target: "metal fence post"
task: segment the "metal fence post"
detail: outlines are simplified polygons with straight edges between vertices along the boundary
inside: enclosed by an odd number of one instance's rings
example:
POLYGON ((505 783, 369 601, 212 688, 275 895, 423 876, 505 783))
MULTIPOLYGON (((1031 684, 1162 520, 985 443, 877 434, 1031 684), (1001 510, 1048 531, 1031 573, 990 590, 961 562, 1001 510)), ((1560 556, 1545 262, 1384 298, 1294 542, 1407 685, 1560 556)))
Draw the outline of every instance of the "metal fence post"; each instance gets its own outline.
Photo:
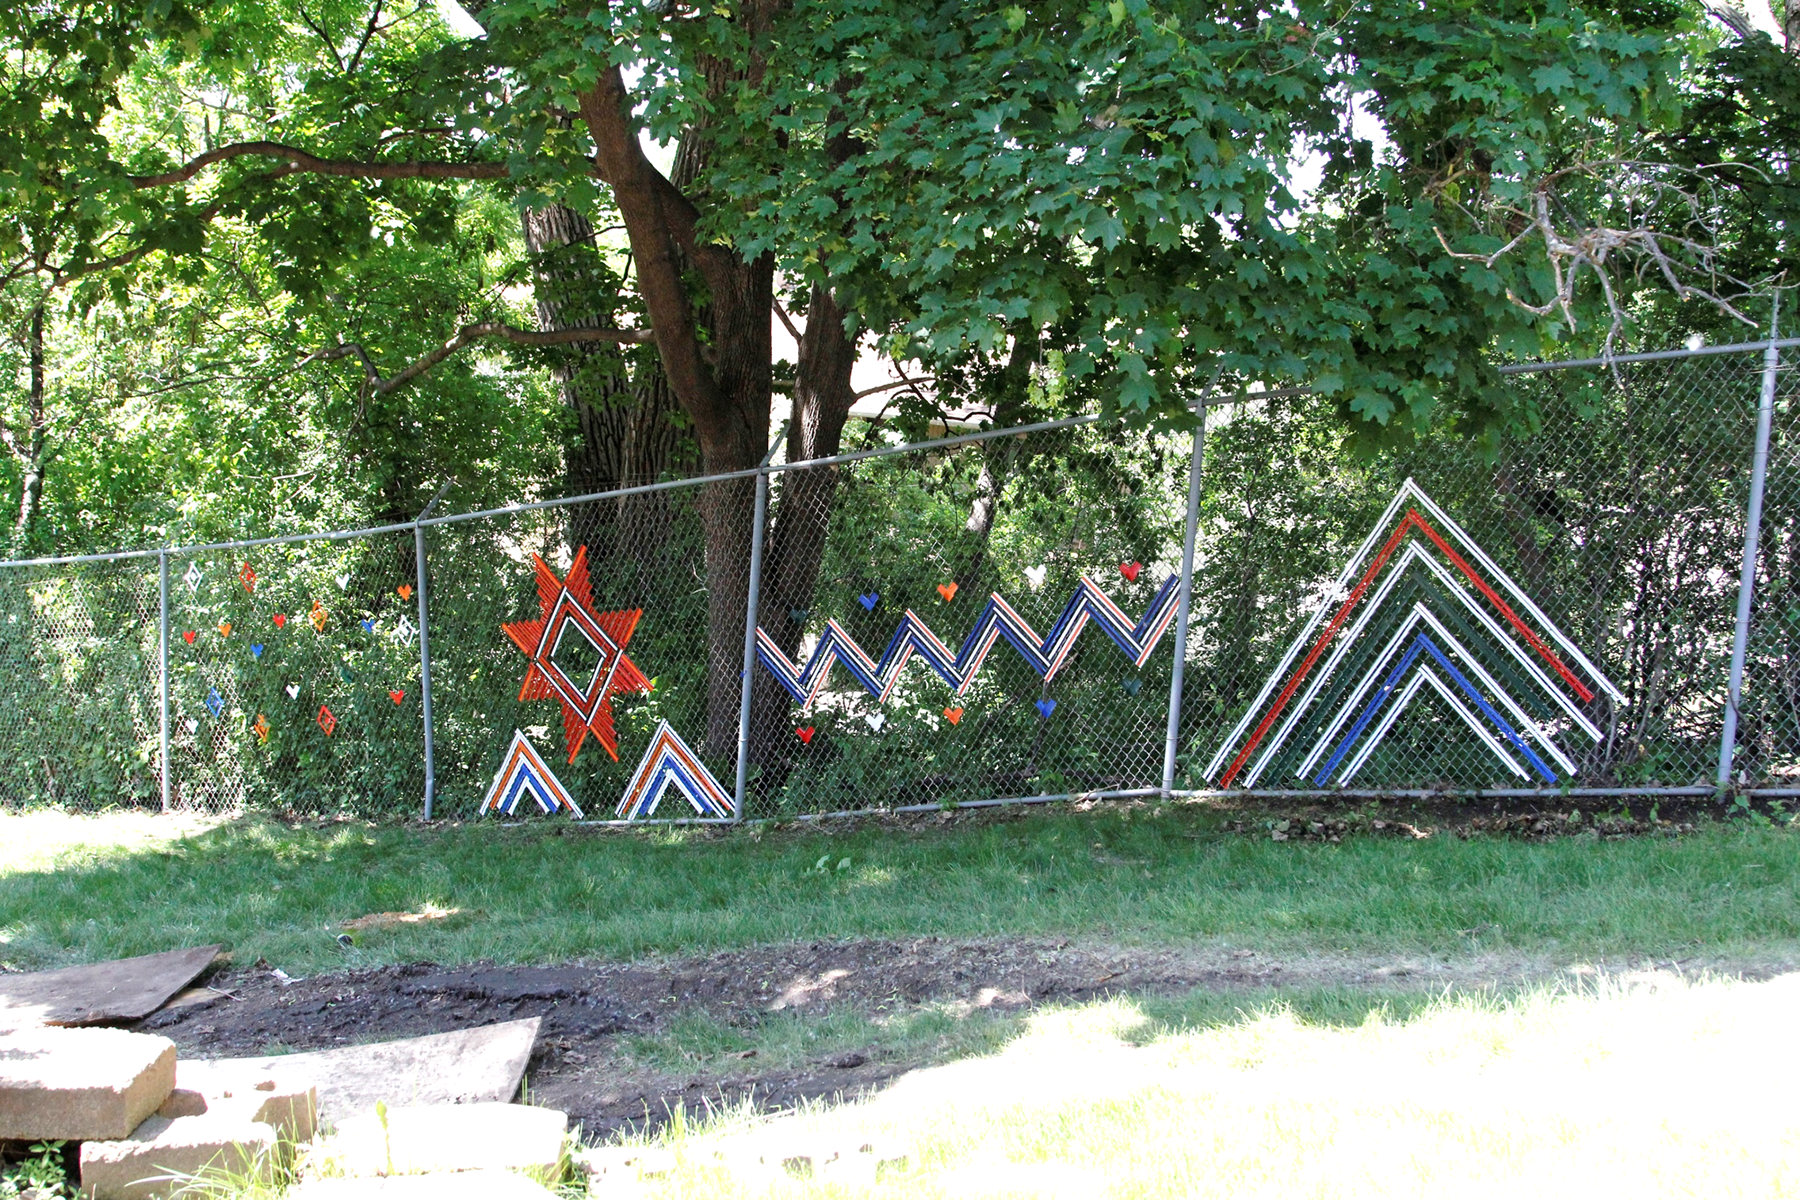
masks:
POLYGON ((1765 350, 1758 409, 1739 594, 1718 765, 1716 785, 1721 793, 1730 786, 1757 565, 1760 527, 1764 497, 1780 349, 1778 343, 1780 289, 1775 291, 1769 343, 1765 350))
POLYGON ((744 818, 747 784, 748 754, 755 657, 755 638, 758 621, 762 560, 771 472, 769 465, 785 441, 788 430, 785 422, 772 441, 755 478, 755 500, 750 554, 744 641, 741 674, 740 713, 734 793, 733 822, 741 822, 744 818))
POLYGON ((433 721, 428 623, 426 546, 424 527, 415 521, 413 528, 415 544, 417 613, 421 671, 420 689, 423 730, 423 749, 425 776, 423 804, 423 819, 429 821, 433 816, 435 792, 434 733, 433 721))
POLYGON ((1196 548, 1198 513, 1201 495, 1206 418, 1208 401, 1222 373, 1222 366, 1215 370, 1211 381, 1196 403, 1197 421, 1192 448, 1174 642, 1174 660, 1169 699, 1161 793, 1165 800, 1173 790, 1179 744, 1181 708, 1185 674, 1185 662, 1190 622, 1194 560, 1196 548))
POLYGON ((172 807, 172 792, 170 747, 169 624, 168 550, 162 550, 158 552, 159 576, 159 689, 160 787, 162 812, 169 812, 172 807))

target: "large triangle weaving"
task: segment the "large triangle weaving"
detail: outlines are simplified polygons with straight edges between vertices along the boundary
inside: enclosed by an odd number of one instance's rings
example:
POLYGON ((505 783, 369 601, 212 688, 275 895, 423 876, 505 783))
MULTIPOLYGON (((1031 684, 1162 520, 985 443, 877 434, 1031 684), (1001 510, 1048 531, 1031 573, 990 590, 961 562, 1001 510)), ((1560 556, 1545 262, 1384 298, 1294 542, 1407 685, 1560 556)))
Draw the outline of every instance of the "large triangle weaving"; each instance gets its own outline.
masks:
POLYGON ((1416 698, 1428 694, 1475 735, 1477 742, 1513 779, 1542 786, 1564 782, 1578 774, 1577 754, 1566 745, 1572 735, 1597 742, 1603 737, 1589 710, 1602 694, 1619 701, 1623 694, 1534 602, 1415 481, 1407 479, 1203 772, 1220 786, 1254 787, 1273 770, 1321 787, 1351 783, 1416 698))
POLYGON ((520 799, 529 794, 545 814, 565 809, 578 819, 584 815, 568 791, 540 756, 522 731, 516 731, 479 811, 492 811, 512 816, 520 799))
POLYGON ((616 811, 618 816, 630 820, 653 816, 667 790, 672 786, 685 797, 699 817, 726 818, 732 815, 733 798, 719 783, 702 761, 676 732, 667 720, 662 720, 631 778, 616 811))
POLYGON ((907 609, 879 662, 873 659, 835 619, 828 620, 803 670, 787 657, 761 627, 756 631, 758 661, 808 710, 825 686, 833 663, 841 663, 867 692, 883 702, 891 695, 909 658, 916 652, 959 696, 968 690, 997 639, 1004 637, 1035 671, 1048 681, 1061 669, 1089 620, 1094 621, 1135 665, 1143 665, 1176 615, 1179 579, 1173 575, 1160 586, 1143 617, 1133 625, 1126 613, 1094 582, 1084 576, 1048 635, 1041 637, 998 592, 992 593, 959 651, 953 653, 913 610, 907 609))

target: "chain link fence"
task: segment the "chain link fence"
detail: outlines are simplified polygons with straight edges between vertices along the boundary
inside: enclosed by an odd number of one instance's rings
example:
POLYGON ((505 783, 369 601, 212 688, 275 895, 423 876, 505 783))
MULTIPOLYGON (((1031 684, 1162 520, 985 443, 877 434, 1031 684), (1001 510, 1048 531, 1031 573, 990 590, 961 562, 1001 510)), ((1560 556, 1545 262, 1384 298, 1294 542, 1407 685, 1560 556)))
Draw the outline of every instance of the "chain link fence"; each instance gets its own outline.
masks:
POLYGON ((876 426, 851 428, 865 449, 830 459, 483 512, 445 514, 375 530, 92 558, 0 564, 5 703, 0 713, 0 803, 319 815, 475 817, 505 765, 501 795, 566 794, 590 819, 721 820, 1097 795, 1713 794, 1724 781, 1746 794, 1800 791, 1800 395, 1787 342, 1511 370, 1501 420, 1391 449, 1347 446, 1335 416, 1303 391, 1212 398, 1197 460, 1193 435, 1122 430, 1087 418, 894 446, 876 426), (1760 502, 1753 591, 1742 588, 1746 523, 1760 502))

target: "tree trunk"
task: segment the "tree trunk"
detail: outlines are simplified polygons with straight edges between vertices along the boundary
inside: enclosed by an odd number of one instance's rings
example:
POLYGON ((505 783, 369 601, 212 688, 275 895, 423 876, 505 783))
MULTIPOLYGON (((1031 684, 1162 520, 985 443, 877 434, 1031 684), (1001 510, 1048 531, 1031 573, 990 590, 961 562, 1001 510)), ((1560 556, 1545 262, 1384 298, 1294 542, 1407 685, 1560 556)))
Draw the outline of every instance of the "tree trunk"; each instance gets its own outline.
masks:
POLYGON ((20 506, 16 526, 22 538, 28 538, 40 510, 44 476, 46 364, 44 342, 45 304, 41 296, 32 310, 28 336, 29 385, 28 404, 28 429, 18 449, 23 473, 20 506))
MULTIPOLYGON (((570 495, 592 494, 690 473, 696 465, 675 419, 678 409, 657 363, 641 361, 634 372, 618 348, 570 348, 550 374, 565 405, 575 414, 578 436, 565 461, 565 484, 570 495)), ((540 329, 601 328, 615 324, 610 281, 595 245, 592 225, 581 212, 556 204, 523 211, 522 221, 527 247, 533 257, 537 316, 540 329)), ((620 554, 641 563, 665 565, 670 546, 671 508, 666 494, 653 493, 601 504, 577 506, 571 514, 570 549, 586 544, 593 562, 620 554)))
MULTIPOLYGON (((790 612, 811 608, 827 539, 841 469, 836 466, 785 472, 780 477, 780 494, 766 548, 758 623, 791 659, 798 649, 805 622, 792 619, 790 612)), ((854 396, 850 379, 856 356, 855 342, 845 330, 844 315, 828 288, 814 286, 809 301, 806 328, 802 331, 789 426, 789 462, 833 456, 841 451, 842 434, 854 396)), ((783 746, 789 695, 765 672, 758 671, 753 692, 751 760, 770 768, 773 747, 783 746)))

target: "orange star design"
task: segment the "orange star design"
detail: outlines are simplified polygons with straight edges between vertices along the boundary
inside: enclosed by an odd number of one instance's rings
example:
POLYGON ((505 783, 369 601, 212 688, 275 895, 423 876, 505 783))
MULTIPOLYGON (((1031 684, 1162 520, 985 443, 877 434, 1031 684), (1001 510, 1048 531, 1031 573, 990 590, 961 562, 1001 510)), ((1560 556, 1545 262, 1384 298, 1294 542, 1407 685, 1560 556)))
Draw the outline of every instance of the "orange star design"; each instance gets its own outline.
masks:
POLYGON ((624 653, 643 609, 593 612, 585 545, 578 550, 566 579, 560 579, 540 557, 533 555, 541 618, 501 625, 504 632, 531 660, 519 697, 520 701, 556 698, 562 704, 569 763, 574 760, 588 732, 593 733, 610 756, 619 759, 610 698, 614 693, 648 691, 651 682, 624 653), (553 661, 559 645, 570 632, 588 641, 601 660, 585 686, 553 661))

